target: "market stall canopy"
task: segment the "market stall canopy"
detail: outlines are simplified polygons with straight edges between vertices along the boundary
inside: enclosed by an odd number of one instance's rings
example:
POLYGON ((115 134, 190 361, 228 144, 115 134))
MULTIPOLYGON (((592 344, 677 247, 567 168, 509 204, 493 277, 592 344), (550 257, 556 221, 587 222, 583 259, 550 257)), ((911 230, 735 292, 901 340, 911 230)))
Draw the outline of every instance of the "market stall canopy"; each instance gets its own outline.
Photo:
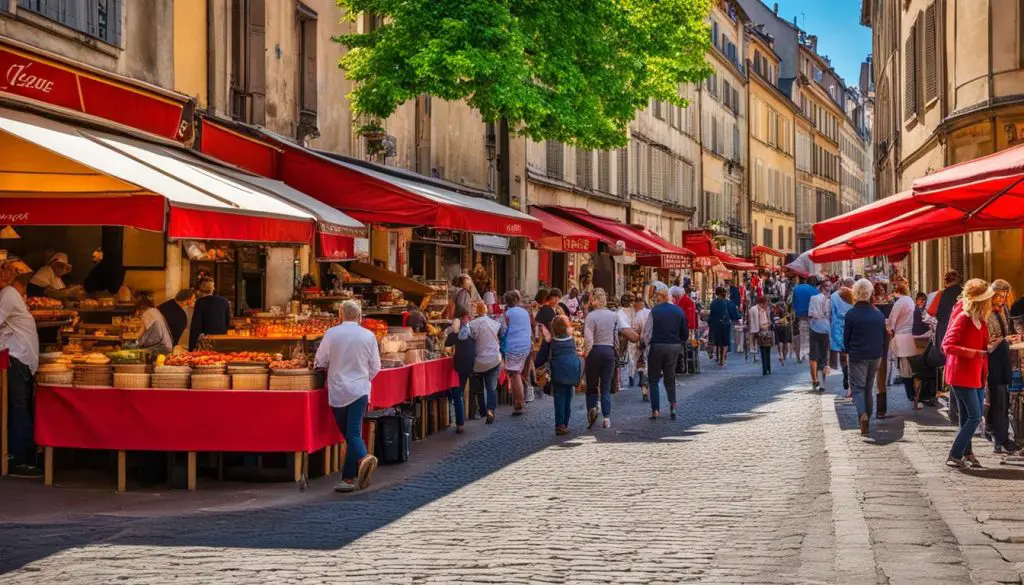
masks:
POLYGON ((917 200, 909 190, 876 201, 833 218, 815 223, 812 228, 815 242, 824 243, 863 227, 874 225, 896 218, 928 205, 917 200))
POLYGON ((750 271, 758 269, 755 264, 747 260, 717 249, 715 245, 710 232, 706 230, 689 230, 683 232, 683 242, 687 248, 694 251, 699 258, 711 260, 702 260, 699 264, 704 268, 716 265, 720 263, 730 270, 743 271, 750 271))
POLYGON ((406 298, 419 303, 421 307, 426 305, 434 291, 431 287, 420 282, 391 271, 363 262, 356 261, 347 264, 345 268, 352 273, 372 280, 379 283, 390 286, 403 292, 406 298))
POLYGON ((0 108, 0 139, 5 151, 17 154, 0 160, 1 222, 16 225, 124 225, 152 231, 167 231, 169 238, 294 243, 310 243, 314 227, 314 215, 255 186, 230 177, 218 167, 180 149, 78 127, 28 113, 0 108))
POLYGON ((805 278, 817 273, 817 267, 811 258, 808 252, 804 252, 790 263, 785 266, 785 270, 792 273, 805 278))
POLYGON ((662 251, 656 254, 646 254, 638 255, 637 264, 658 268, 675 269, 687 269, 692 268, 692 263, 695 253, 683 247, 673 244, 647 228, 635 228, 655 246, 662 251))
POLYGON ((766 246, 758 245, 752 246, 752 255, 756 256, 763 255, 767 255, 776 257, 781 258, 785 258, 785 253, 766 246))
POLYGON ((540 249, 560 252, 581 253, 595 253, 598 249, 598 242, 603 242, 610 246, 614 246, 615 241, 597 232, 547 211, 543 207, 531 206, 530 214, 542 222, 544 232, 542 237, 535 240, 540 249))
POLYGON ((757 269, 756 265, 743 258, 738 257, 723 251, 715 249, 714 254, 726 268, 738 271, 753 271, 757 269))
POLYGON ((1024 144, 965 162, 949 166, 913 181, 912 188, 914 198, 924 204, 951 207, 976 215, 984 215, 992 219, 1021 218, 1024 214, 1024 144))

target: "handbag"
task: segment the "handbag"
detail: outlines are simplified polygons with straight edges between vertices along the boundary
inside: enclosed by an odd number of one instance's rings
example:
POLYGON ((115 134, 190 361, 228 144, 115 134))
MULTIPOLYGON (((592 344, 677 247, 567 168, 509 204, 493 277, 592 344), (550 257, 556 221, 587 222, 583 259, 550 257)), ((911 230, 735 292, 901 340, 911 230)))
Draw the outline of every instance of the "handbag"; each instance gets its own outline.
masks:
POLYGON ((762 347, 772 347, 774 343, 774 332, 769 329, 763 329, 758 332, 757 336, 757 340, 761 348, 762 347))

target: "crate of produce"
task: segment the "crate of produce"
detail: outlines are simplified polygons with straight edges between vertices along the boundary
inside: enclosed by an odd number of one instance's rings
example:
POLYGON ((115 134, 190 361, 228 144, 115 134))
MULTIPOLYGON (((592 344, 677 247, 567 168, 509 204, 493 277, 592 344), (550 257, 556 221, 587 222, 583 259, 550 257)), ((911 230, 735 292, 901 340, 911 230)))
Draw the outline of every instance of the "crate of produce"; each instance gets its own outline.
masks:
POLYGON ((72 385, 74 381, 74 373, 70 367, 62 364, 44 364, 39 367, 36 376, 36 383, 44 385, 72 385))
POLYGON ((149 373, 121 373, 115 372, 113 375, 113 385, 115 388, 130 389, 144 389, 150 387, 151 377, 149 373))
POLYGON ((224 374, 206 374, 194 373, 191 377, 191 387, 195 390, 226 390, 231 388, 231 376, 224 374))

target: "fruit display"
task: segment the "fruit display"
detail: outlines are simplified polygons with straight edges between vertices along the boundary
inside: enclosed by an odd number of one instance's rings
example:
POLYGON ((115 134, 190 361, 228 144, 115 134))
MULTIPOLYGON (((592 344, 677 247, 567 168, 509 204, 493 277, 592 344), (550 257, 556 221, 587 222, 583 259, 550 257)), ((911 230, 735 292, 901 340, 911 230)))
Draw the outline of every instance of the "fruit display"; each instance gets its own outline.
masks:
POLYGON ((279 360, 270 362, 269 366, 272 371, 285 370, 304 370, 308 369, 308 365, 304 359, 293 359, 289 360, 279 360))
POLYGON ((379 341, 383 339, 388 333, 389 328, 386 322, 380 320, 368 318, 364 318, 361 323, 362 327, 372 331, 379 341))
POLYGON ((58 310, 63 309, 63 303, 59 300, 46 297, 30 297, 25 301, 30 310, 58 310))
POLYGON ((258 320, 242 325, 238 328, 229 331, 228 336, 270 338, 315 338, 322 337, 326 330, 340 323, 340 319, 332 318, 311 318, 303 321, 258 320))
POLYGON ((231 363, 269 363, 281 358, 280 354, 272 354, 264 352, 232 352, 228 353, 205 350, 177 353, 166 357, 160 365, 175 366, 184 366, 197 367, 225 365, 231 363))
POLYGON ((106 354, 112 364, 140 364, 144 362, 146 352, 139 350, 120 350, 118 351, 110 352, 106 354))

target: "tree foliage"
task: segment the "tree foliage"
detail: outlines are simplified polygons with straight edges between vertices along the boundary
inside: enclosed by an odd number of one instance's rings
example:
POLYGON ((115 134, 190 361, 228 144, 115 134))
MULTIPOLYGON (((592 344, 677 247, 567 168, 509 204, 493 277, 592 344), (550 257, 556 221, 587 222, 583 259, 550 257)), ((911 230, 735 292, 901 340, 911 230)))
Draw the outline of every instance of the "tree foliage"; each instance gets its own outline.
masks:
POLYGON ((627 144, 626 128, 638 109, 646 108, 651 98, 686 106, 678 94, 679 83, 698 82, 711 73, 704 57, 710 45, 707 17, 712 0, 337 0, 352 21, 361 13, 383 16, 383 25, 370 32, 337 36, 334 40, 350 48, 338 63, 356 86, 350 96, 355 113, 385 119, 408 100, 425 93, 446 100, 464 100, 488 121, 507 119, 511 127, 534 140, 555 140, 587 148, 608 149, 627 144))

